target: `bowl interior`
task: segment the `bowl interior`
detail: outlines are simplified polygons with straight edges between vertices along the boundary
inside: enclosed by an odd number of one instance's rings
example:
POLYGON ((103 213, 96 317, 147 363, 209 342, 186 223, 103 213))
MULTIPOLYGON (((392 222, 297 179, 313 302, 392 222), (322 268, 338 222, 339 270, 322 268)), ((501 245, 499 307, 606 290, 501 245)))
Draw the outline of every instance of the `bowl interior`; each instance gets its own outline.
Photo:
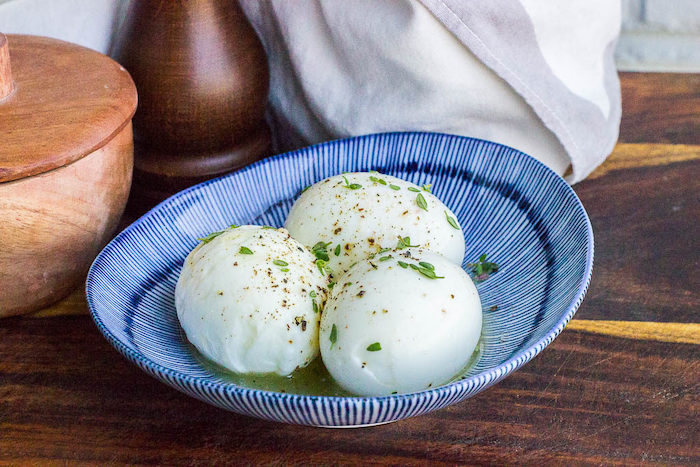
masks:
POLYGON ((465 264, 486 253, 501 269, 478 287, 484 311, 483 348, 479 361, 466 374, 473 380, 487 377, 493 382, 514 368, 505 364, 519 358, 520 363, 528 360, 560 332, 581 301, 592 268, 592 232, 584 209, 569 186, 541 163, 511 148, 482 140, 431 133, 389 133, 334 141, 264 160, 238 172, 186 190, 159 205, 113 240, 94 262, 87 281, 88 302, 98 326, 121 351, 154 374, 165 367, 171 376, 217 384, 228 384, 206 368, 192 354, 181 333, 174 306, 174 288, 185 257, 197 243, 197 239, 233 223, 281 226, 296 197, 305 186, 339 172, 375 170, 420 184, 431 183, 435 194, 455 212, 464 230, 466 242, 465 264))

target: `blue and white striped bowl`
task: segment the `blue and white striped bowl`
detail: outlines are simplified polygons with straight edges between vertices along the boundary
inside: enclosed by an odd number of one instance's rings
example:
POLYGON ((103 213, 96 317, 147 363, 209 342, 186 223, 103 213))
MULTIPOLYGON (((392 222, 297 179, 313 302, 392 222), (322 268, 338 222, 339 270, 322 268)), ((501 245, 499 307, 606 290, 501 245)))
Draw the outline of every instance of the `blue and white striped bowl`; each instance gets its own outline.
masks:
POLYGON ((591 275, 593 262, 593 234, 587 214, 574 192, 561 178, 532 157, 508 147, 487 141, 450 135, 418 132, 369 135, 330 142, 265 159, 235 173, 191 188, 167 199, 116 237, 99 255, 90 269, 86 283, 87 298, 94 322, 114 347, 146 372, 177 389, 216 406, 263 419, 318 426, 345 427, 386 423, 426 413, 459 402, 494 384, 541 352, 563 329, 583 300, 591 275), (466 235, 466 264, 485 252, 500 265, 500 271, 478 286, 484 312, 483 349, 481 358, 462 380, 417 393, 377 397, 334 397, 308 396, 248 389, 223 380, 206 368, 191 353, 180 331, 173 300, 176 281, 185 257, 201 237, 231 224, 261 224, 281 226, 300 189, 331 175, 346 171, 365 171, 374 169, 419 184, 432 183, 435 194, 457 215, 466 235))

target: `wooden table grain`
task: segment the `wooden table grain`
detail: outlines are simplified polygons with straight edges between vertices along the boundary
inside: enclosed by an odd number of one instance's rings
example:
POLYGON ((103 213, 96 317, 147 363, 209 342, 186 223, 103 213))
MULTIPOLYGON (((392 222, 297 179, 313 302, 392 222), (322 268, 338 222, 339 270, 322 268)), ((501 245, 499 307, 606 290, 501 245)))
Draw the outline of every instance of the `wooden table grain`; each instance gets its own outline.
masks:
POLYGON ((0 464, 222 464, 491 464, 495 463, 628 465, 644 462, 663 464, 700 464, 700 273, 700 74, 623 74, 623 116, 620 141, 610 159, 589 178, 574 187, 591 217, 596 239, 596 262, 590 290, 574 320, 542 354, 497 385, 460 404, 427 415, 384 426, 361 429, 329 430, 267 422, 226 412, 186 396, 156 381, 119 356, 101 336, 87 315, 82 291, 36 315, 0 320, 0 464))

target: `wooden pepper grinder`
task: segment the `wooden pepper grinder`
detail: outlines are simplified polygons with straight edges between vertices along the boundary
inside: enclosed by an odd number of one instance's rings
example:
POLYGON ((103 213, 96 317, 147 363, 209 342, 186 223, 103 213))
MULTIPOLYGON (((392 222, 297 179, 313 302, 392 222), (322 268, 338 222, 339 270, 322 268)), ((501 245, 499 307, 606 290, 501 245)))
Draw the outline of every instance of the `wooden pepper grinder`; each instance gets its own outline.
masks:
POLYGON ((193 0, 181 1, 140 0, 132 1, 111 55, 131 73, 139 93, 139 107, 134 118, 135 164, 133 188, 128 209, 133 213, 142 212, 174 193, 194 184, 226 173, 262 158, 270 150, 270 133, 264 117, 269 81, 269 73, 264 49, 237 2, 230 0, 193 0))

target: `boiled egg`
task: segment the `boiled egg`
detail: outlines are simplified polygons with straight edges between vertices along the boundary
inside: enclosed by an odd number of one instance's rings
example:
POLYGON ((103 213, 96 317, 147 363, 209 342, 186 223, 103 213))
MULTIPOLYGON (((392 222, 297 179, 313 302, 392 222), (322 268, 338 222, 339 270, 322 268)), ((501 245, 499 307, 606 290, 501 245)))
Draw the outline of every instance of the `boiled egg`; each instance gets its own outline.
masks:
POLYGON ((286 230, 255 226, 240 226, 207 236, 187 257, 176 285, 175 298, 178 319, 189 341, 206 357, 229 370, 240 373, 271 373, 287 375, 311 362, 319 354, 318 331, 321 306, 325 299, 327 280, 314 263, 315 257, 298 242, 293 239, 286 230))
POLYGON ((398 178, 373 172, 358 172, 333 176, 313 185, 303 192, 290 211, 285 226, 294 238, 313 250, 336 280, 354 263, 386 249, 413 246, 438 253, 459 266, 462 262, 465 250, 464 236, 454 213, 429 191, 429 187, 421 187, 398 178))
POLYGON ((386 252, 358 262, 339 280, 330 293, 321 320, 319 343, 323 362, 337 383, 345 389, 358 395, 377 396, 418 391, 444 384, 463 371, 470 361, 478 343, 482 327, 482 310, 477 290, 468 274, 453 262, 439 255, 420 248, 386 252))

